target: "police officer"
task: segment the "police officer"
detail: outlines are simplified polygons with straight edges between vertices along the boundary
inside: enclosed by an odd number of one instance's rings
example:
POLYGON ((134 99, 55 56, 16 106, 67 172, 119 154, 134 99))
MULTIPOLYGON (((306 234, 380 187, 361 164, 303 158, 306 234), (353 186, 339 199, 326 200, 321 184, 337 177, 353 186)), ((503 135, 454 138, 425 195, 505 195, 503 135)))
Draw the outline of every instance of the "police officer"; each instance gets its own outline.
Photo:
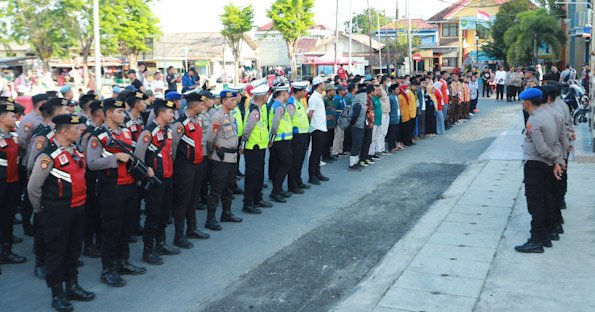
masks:
POLYGON ((205 226, 208 229, 218 231, 222 229, 221 225, 216 221, 215 213, 219 200, 221 200, 223 211, 220 220, 222 222, 232 222, 237 223, 242 221, 242 219, 232 214, 231 208, 236 169, 238 140, 236 124, 230 112, 235 108, 237 101, 237 94, 228 90, 223 90, 220 94, 221 109, 214 114, 211 119, 211 123, 206 141, 207 147, 207 154, 211 160, 210 164, 211 168, 210 187, 207 209, 207 220, 205 226))
POLYGON ((198 230, 195 209, 202 183, 204 157, 203 148, 203 127, 198 117, 206 108, 207 95, 201 95, 198 89, 194 89, 185 95, 186 103, 186 110, 172 126, 173 132, 172 147, 174 163, 174 217, 175 235, 173 243, 177 247, 188 249, 194 246, 188 239, 208 239, 210 235, 198 230), (184 233, 184 225, 186 221, 188 226, 186 233, 184 233))
MULTIPOLYGON (((245 91, 244 87, 238 86, 231 86, 226 89, 237 94, 237 103, 235 108, 230 112, 234 118, 238 132, 238 142, 241 142, 241 138, 244 130, 244 106, 247 98, 243 94, 245 91)), ((236 177, 242 177, 245 175, 241 173, 239 166, 241 154, 240 155, 239 150, 240 146, 238 144, 238 160, 236 163, 236 177)), ((233 194, 242 194, 245 192, 237 186, 237 178, 235 184, 234 182, 233 194)))
MULTIPOLYGON (((165 97, 165 101, 169 101, 174 103, 175 105, 173 110, 174 112, 174 120, 177 120, 179 117, 179 111, 181 108, 181 100, 183 96, 183 95, 178 92, 174 91, 166 91, 165 97)), ((156 115, 154 109, 150 112, 148 119, 148 121, 146 125, 150 125, 153 121, 156 115)))
MULTIPOLYGON (((218 94, 216 96, 209 91, 205 90, 206 91, 200 91, 200 94, 206 97, 204 103, 206 107, 206 111, 201 113, 198 118, 202 125, 203 129, 203 155, 207 155, 206 152, 206 143, 207 133, 209 129, 211 117, 214 115, 217 110, 214 107, 214 100, 218 94)), ((209 161, 203 161, 203 169, 202 182, 200 190, 200 198, 197 204, 197 210, 206 210, 208 201, 208 190, 210 175, 210 168, 209 161)))
POLYGON ((135 178, 127 171, 127 164, 131 158, 132 135, 129 130, 119 126, 124 123, 125 113, 125 106, 123 101, 115 98, 110 98, 103 101, 103 112, 105 116, 105 122, 92 134, 87 147, 88 168, 97 172, 98 176, 98 193, 101 212, 101 221, 102 237, 101 241, 102 265, 101 281, 109 286, 116 287, 124 287, 127 282, 119 275, 124 274, 138 275, 146 272, 146 268, 133 265, 129 262, 129 238, 134 225, 136 215, 137 187, 135 178), (123 144, 115 144, 114 139, 123 144), (125 143, 130 149, 123 147, 125 143))
POLYGON ((0 202, 2 206, 0 210, 0 264, 11 264, 24 263, 26 258, 12 253, 12 243, 14 220, 14 216, 20 195, 19 189, 18 160, 19 148, 17 140, 16 127, 16 108, 13 103, 3 102, 0 105, 0 202))
POLYGON ((78 278, 77 263, 82 247, 84 220, 84 207, 86 199, 85 166, 84 155, 77 150, 75 144, 80 136, 79 126, 81 122, 81 117, 73 114, 56 115, 52 120, 55 125, 56 136, 52 143, 45 148, 35 162, 28 186, 29 197, 36 212, 40 212, 44 228, 44 234, 46 254, 46 283, 52 293, 52 306, 58 311, 72 311, 73 307, 69 300, 89 301, 94 299, 95 294, 85 290, 78 285, 78 278), (64 293, 64 282, 67 286, 64 293))
MULTIPOLYGON (((525 70, 524 76, 525 90, 531 88, 539 86, 539 81, 536 76, 535 78, 536 71, 535 67, 531 66, 528 66, 525 70)), ((523 111, 524 118, 525 124, 526 124, 529 117, 529 113, 525 111, 523 111)))
MULTIPOLYGON (((53 128, 54 124, 52 118, 59 115, 68 113, 67 105, 68 101, 64 99, 55 97, 48 100, 40 109, 44 120, 37 128, 34 133, 31 141, 27 166, 27 171, 30 175, 36 159, 43 149, 53 142, 55 133, 53 128)), ((45 248, 43 235, 45 231, 43 221, 36 212, 33 219, 34 225, 34 250, 35 256, 34 275, 41 279, 45 279, 45 248)), ((29 201, 27 192, 27 197, 26 201, 29 201)))
POLYGON ((270 110, 269 119, 270 139, 269 137, 270 159, 269 163, 273 163, 272 173, 273 187, 270 197, 274 202, 285 203, 287 198, 291 197, 291 193, 283 191, 282 186, 291 166, 292 160, 292 155, 291 142, 293 135, 293 130, 291 117, 285 105, 289 98, 289 86, 279 81, 273 88, 273 103, 270 110))
POLYGON ((528 112, 530 116, 526 124, 525 139, 523 144, 524 156, 524 179, 528 210, 532 217, 531 226, 531 236, 526 243, 515 247, 515 251, 526 253, 542 253, 544 244, 551 245, 548 218, 552 212, 552 173, 557 180, 561 179, 564 166, 563 156, 557 152, 559 143, 559 135, 556 128, 556 122, 552 114, 541 107, 542 92, 535 88, 530 88, 520 94, 524 111, 528 112))
POLYGON ((262 201, 262 191, 264 180, 264 175, 265 155, 269 140, 269 134, 266 121, 267 112, 266 105, 269 89, 268 85, 259 85, 251 91, 253 95, 248 110, 244 132, 241 138, 241 150, 244 155, 246 163, 246 171, 245 184, 243 212, 253 214, 260 214, 261 210, 255 207, 255 205, 263 207, 272 207, 272 204, 262 201))
POLYGON ((290 85, 293 89, 293 94, 289 99, 286 106, 292 120, 293 132, 293 137, 291 141, 292 155, 292 161, 288 176, 288 190, 293 193, 298 194, 303 194, 305 189, 309 189, 310 185, 303 183, 301 176, 302 168, 310 141, 309 128, 309 121, 304 104, 307 93, 307 88, 309 84, 306 80, 302 82, 295 82, 290 85))
MULTIPOLYGON (((19 154, 21 161, 19 165, 19 173, 22 184, 22 189, 26 188, 27 174, 27 165, 30 149, 29 149, 32 136, 34 132, 43 121, 43 119, 40 107, 47 102, 48 98, 47 94, 37 94, 32 96, 33 110, 22 118, 17 129, 19 149, 19 154)), ((23 228, 25 235, 33 236, 33 229, 31 224, 32 208, 26 195, 21 211, 23 228)))
POLYGON ((159 255, 176 255, 180 253, 179 249, 171 247, 165 243, 166 236, 165 231, 168 219, 172 210, 173 200, 173 180, 172 133, 168 126, 173 121, 175 102, 158 99, 154 104, 155 119, 141 132, 134 155, 145 162, 152 170, 156 177, 161 180, 161 184, 152 183, 148 187, 146 197, 146 216, 143 237, 144 246, 143 253, 143 261, 153 265, 163 264, 163 260, 159 255))
MULTIPOLYGON (((87 198, 85 208, 85 226, 83 255, 93 258, 101 258, 101 241, 100 222, 101 224, 100 213, 99 200, 97 192, 97 182, 98 176, 96 171, 86 170, 85 175, 87 190, 87 198)), ((92 133, 94 133, 97 127, 103 125, 104 121, 104 115, 102 109, 102 102, 98 100, 93 100, 88 105, 89 109, 88 113, 87 126, 81 136, 79 146, 87 159, 87 151, 88 143, 92 133)))

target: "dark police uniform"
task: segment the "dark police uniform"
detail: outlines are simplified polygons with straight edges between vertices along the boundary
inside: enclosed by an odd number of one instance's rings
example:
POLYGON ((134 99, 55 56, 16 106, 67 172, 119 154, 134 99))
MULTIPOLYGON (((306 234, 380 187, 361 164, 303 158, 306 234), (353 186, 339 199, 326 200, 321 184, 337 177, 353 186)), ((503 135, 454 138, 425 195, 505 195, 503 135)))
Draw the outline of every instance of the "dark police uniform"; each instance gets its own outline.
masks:
MULTIPOLYGON (((552 186, 553 164, 564 164, 561 153, 556 152, 559 148, 559 137, 554 116, 542 107, 538 107, 530 115, 526 125, 525 138, 523 145, 524 157, 524 173, 525 193, 527 201, 528 210, 532 217, 531 226, 531 236, 526 244, 514 248, 520 252, 543 252, 543 245, 551 243, 549 238, 552 225, 549 220, 553 209, 552 186)), ((529 89, 522 92, 520 96, 521 100, 541 99, 542 91, 535 89, 529 89)))
MULTIPOLYGON (((174 163, 174 216, 175 236, 173 244, 182 248, 192 248, 192 243, 188 242, 188 238, 197 239, 208 239, 209 235, 198 230, 195 209, 196 202, 197 202, 202 184, 204 156, 203 149, 203 126, 198 116, 189 116, 184 114, 172 125, 173 133, 172 147, 174 163), (187 222, 187 230, 184 235, 184 222, 187 222)), ((208 96, 193 92, 185 96, 188 103, 193 102, 204 102, 208 96)))
MULTIPOLYGON (((26 258, 17 255, 12 252, 12 244, 14 220, 14 216, 20 195, 20 187, 18 169, 18 159, 19 149, 17 135, 12 128, 13 131, 5 133, 0 129, 0 202, 2 206, 0 210, 0 264, 13 264, 26 262, 26 258)), ((16 108, 13 103, 3 102, 0 105, 0 114, 16 113, 16 108)))
MULTIPOLYGON (((59 311, 68 311, 73 309, 67 299, 86 301, 94 300, 95 294, 84 290, 78 284, 77 278, 78 274, 77 263, 82 247, 84 219, 84 207, 86 199, 85 164, 83 154, 77 150, 75 145, 62 146, 56 140, 44 149, 35 162, 33 170, 28 185, 29 198, 35 211, 40 213, 44 229, 44 240, 46 252, 46 284, 52 291, 52 306, 59 311), (64 281, 66 285, 66 294, 63 288, 64 281)), ((76 115, 58 115, 51 120, 57 125, 80 125, 80 117, 76 115)))
MULTIPOLYGON (((180 253, 179 249, 168 246, 165 242, 166 237, 165 230, 172 209, 173 201, 173 180, 172 137, 171 129, 166 125, 162 128, 154 121, 141 132, 135 151, 135 155, 151 168, 152 168, 156 177, 161 180, 161 185, 155 184, 151 184, 147 190, 145 212, 146 216, 143 234, 144 249, 143 250, 143 261, 150 264, 162 264, 163 260, 159 255, 175 255, 180 253)), ((159 99, 155 101, 155 110, 161 107, 171 109, 175 109, 175 104, 171 101, 167 101, 159 99)))
MULTIPOLYGON (((237 217, 232 214, 231 209, 236 172, 238 138, 236 125, 230 112, 226 113, 222 107, 212 116, 208 134, 206 139, 207 147, 207 153, 211 158, 210 164, 211 168, 210 187, 207 208, 207 219, 205 227, 212 230, 218 231, 222 229, 220 225, 216 220, 215 214, 219 201, 221 201, 223 211, 220 220, 222 222, 240 222, 243 220, 237 217)), ((220 93, 220 97, 222 102, 227 98, 235 97, 238 95, 231 91, 225 90, 220 93)))
MULTIPOLYGON (((98 193, 100 200, 102 237, 101 242, 102 262, 103 268, 100 280, 110 286, 119 287, 125 286, 126 282, 121 278, 119 274, 143 274, 147 269, 129 264, 129 238, 133 229, 136 216, 137 190, 136 179, 127 171, 127 164, 117 160, 115 153, 129 153, 132 152, 112 143, 112 140, 117 140, 131 146, 132 142, 132 135, 127 128, 110 129, 105 123, 92 134, 87 147, 87 154, 88 168, 97 172, 98 176, 98 193)), ((124 108, 124 101, 111 98, 103 101, 104 111, 108 109, 124 108)))

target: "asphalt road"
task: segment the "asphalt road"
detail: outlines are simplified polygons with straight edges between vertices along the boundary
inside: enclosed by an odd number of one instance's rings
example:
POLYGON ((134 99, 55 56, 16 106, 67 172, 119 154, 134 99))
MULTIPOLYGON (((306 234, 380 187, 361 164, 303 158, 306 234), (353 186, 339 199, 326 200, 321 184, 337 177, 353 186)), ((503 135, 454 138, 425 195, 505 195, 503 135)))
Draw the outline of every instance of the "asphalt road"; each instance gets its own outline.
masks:
MULTIPOLYGON (((224 231, 211 233, 211 239, 194 242, 194 248, 177 256, 167 257, 165 265, 148 267, 148 273, 142 276, 126 277, 129 285, 118 290, 99 283, 100 260, 81 257, 85 264, 80 270, 80 283, 86 288, 97 293, 97 299, 87 303, 74 303, 76 310, 90 311, 327 311, 351 290, 415 222, 468 164, 477 159, 499 133, 522 120, 519 104, 482 100, 479 105, 481 112, 470 121, 452 129, 444 136, 424 140, 412 148, 380 160, 373 166, 357 173, 347 171, 347 158, 321 168, 331 181, 312 188, 303 195, 295 195, 285 204, 278 204, 257 216, 241 214, 241 196, 235 199, 232 210, 245 219, 241 224, 223 224, 224 231)), ((50 293, 43 282, 32 277, 33 259, 31 238, 26 237, 25 242, 14 246, 15 252, 28 256, 29 262, 21 265, 2 265, 3 273, 0 277, 0 306, 9 311, 50 311, 50 293)), ((141 242, 131 245, 132 262, 141 263, 142 246, 141 242)), ((201 210, 198 214, 200 226, 205 221, 205 213, 201 210)), ((173 229, 169 228, 168 241, 173 238, 173 229)), ((17 227, 17 235, 22 235, 21 228, 17 227)))

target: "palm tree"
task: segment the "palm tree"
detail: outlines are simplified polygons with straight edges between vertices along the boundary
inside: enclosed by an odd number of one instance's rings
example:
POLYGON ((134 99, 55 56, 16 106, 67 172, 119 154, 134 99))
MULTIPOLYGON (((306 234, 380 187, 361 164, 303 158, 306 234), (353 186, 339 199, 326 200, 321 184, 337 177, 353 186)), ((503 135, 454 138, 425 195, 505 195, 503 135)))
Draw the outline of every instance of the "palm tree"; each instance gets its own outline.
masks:
POLYGON ((559 21, 556 17, 549 15, 545 9, 541 8, 536 10, 526 11, 518 13, 516 17, 515 24, 506 31, 504 35, 504 39, 506 46, 508 46, 506 53, 507 60, 509 64, 533 62, 533 64, 537 64, 537 58, 538 48, 543 45, 551 47, 556 55, 559 55, 562 47, 565 43, 567 39, 565 33, 560 29, 559 21))

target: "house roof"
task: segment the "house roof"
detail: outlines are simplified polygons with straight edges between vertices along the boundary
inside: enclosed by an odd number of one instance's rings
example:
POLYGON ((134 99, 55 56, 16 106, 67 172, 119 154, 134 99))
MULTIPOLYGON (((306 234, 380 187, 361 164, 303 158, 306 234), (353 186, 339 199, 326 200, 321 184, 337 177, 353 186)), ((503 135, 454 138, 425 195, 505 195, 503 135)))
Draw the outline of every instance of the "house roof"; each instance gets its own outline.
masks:
MULTIPOLYGON (((273 30, 273 23, 272 21, 268 22, 268 23, 257 28, 258 31, 269 31, 273 30)), ((311 27, 310 26, 310 30, 334 30, 322 24, 316 24, 311 27)))
MULTIPOLYGON (((167 57, 185 57, 185 49, 189 49, 187 55, 190 59, 203 58, 213 58, 223 55, 223 51, 222 46, 226 44, 224 39, 220 32, 183 32, 181 33, 167 33, 155 39, 154 45, 156 53, 161 53, 161 48, 164 44, 163 40, 165 36, 165 45, 167 48, 167 57)), ((253 50, 257 49, 257 44, 249 36, 245 34, 244 39, 245 46, 253 50)))
POLYGON ((297 50, 302 53, 311 51, 312 50, 318 45, 319 40, 316 38, 300 38, 297 43, 297 50))
MULTIPOLYGON (((437 28, 437 26, 432 24, 427 23, 425 20, 421 19, 411 19, 411 22, 412 28, 417 29, 429 29, 433 30, 437 28)), ((395 26, 398 25, 398 28, 404 28, 408 27, 408 20, 406 19, 402 19, 397 21, 397 23, 393 22, 380 28, 380 30, 386 30, 395 29, 395 26)))
MULTIPOLYGON (((366 46, 370 46, 370 36, 363 34, 354 33, 350 36, 352 36, 352 40, 357 42, 366 46)), ((372 42, 372 48, 376 50, 382 49, 382 48, 386 45, 372 38, 371 40, 372 42)), ((341 33, 341 35, 345 36, 345 37, 349 38, 349 34, 341 33)))
MULTIPOLYGON (((460 10, 475 0, 458 0, 457 2, 442 10, 433 16, 428 19, 428 21, 437 22, 447 20, 449 19, 460 10)), ((507 0, 494 0, 495 4, 501 5, 509 1, 507 0)))

